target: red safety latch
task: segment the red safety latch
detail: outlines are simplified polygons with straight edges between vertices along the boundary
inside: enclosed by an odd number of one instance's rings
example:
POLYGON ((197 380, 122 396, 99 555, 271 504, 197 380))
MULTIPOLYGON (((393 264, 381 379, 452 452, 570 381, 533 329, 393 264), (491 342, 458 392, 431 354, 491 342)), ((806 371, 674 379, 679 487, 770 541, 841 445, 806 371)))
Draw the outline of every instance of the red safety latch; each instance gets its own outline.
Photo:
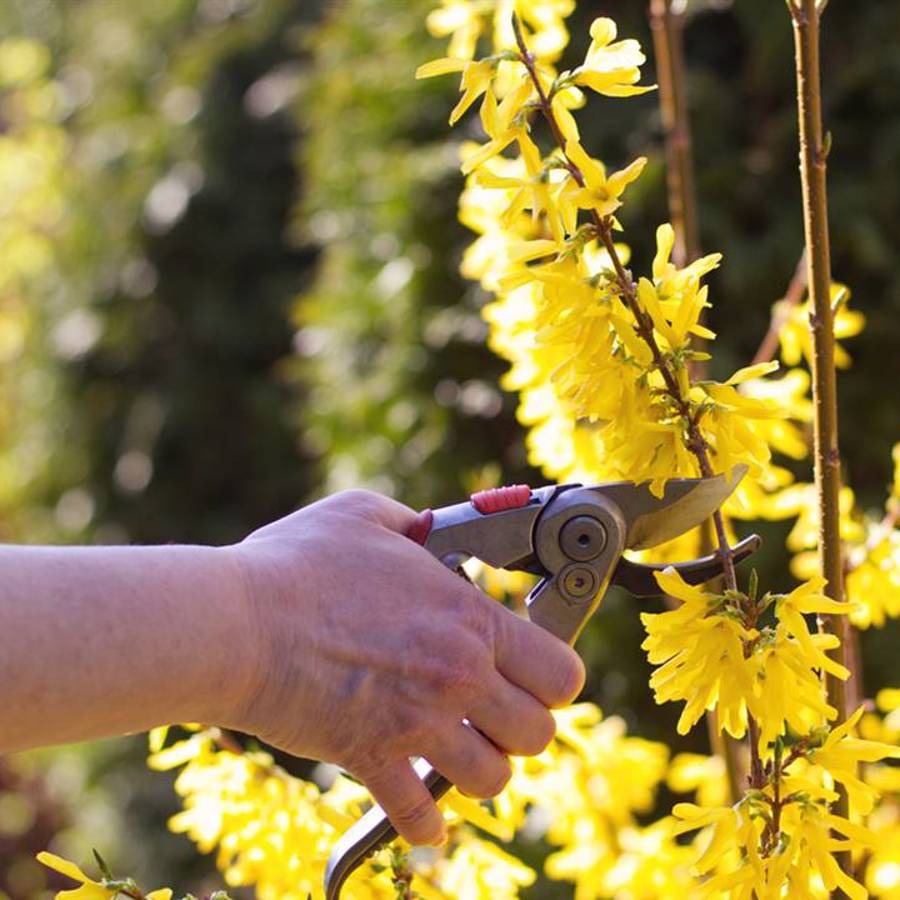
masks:
POLYGON ((407 532, 406 536, 417 543, 424 546, 433 525, 433 513, 431 509, 426 509, 418 514, 407 532))
POLYGON ((470 497, 470 501, 477 511, 483 514, 487 514, 524 507, 531 500, 531 487, 523 484, 488 489, 475 493, 470 497))

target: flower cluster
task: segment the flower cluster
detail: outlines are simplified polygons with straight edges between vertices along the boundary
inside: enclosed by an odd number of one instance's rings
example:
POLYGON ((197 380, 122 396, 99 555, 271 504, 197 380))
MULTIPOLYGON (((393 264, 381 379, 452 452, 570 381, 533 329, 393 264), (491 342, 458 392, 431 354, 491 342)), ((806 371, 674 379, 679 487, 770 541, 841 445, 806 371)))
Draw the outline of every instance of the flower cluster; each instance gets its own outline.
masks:
POLYGON ((661 614, 641 614, 648 636, 643 645, 652 664, 659 664, 650 681, 658 702, 686 700, 677 729, 686 734, 706 711, 716 709, 721 726, 735 738, 745 737, 749 716, 758 723, 760 753, 789 727, 799 734, 836 717, 837 711, 825 703, 818 674, 823 670, 845 680, 850 673, 824 653, 838 641, 833 635, 811 634, 803 614, 844 614, 847 605, 834 603, 823 594, 824 581, 817 577, 786 595, 745 596, 736 593, 712 594, 685 583, 673 568, 656 575, 661 589, 683 605, 661 614), (768 609, 774 609, 774 621, 766 626, 759 622, 768 609))
MULTIPOLYGON (((654 809, 657 789, 668 773, 668 750, 664 745, 628 736, 621 718, 604 719, 594 704, 579 704, 557 713, 557 737, 538 757, 513 760, 513 776, 505 792, 487 807, 452 790, 442 802, 451 832, 446 847, 405 856, 388 849, 380 852, 353 875, 344 888, 344 897, 366 899, 396 897, 398 881, 405 881, 416 896, 437 900, 462 897, 514 898, 535 880, 536 872, 494 842, 509 842, 518 833, 542 837, 557 850, 545 862, 548 876, 574 882, 579 897, 612 896, 622 889, 646 896, 665 871, 666 884, 690 885, 690 848, 678 846, 665 823, 642 827, 638 819, 654 809)), ((326 861, 337 839, 362 813, 371 800, 363 787, 343 776, 337 777, 327 789, 282 770, 266 753, 219 747, 219 732, 208 728, 163 747, 164 732, 154 732, 150 765, 157 770, 182 767, 175 784, 185 807, 169 821, 173 831, 186 833, 203 853, 216 851, 218 865, 230 886, 254 885, 258 898, 321 897, 326 861)))

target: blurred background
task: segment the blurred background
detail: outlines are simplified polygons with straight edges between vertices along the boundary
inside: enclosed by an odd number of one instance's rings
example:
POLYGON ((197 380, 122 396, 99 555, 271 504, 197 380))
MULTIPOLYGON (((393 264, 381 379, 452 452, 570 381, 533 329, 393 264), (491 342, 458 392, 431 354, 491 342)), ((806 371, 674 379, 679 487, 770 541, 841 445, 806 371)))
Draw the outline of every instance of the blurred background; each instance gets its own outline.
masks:
MULTIPOLYGON (((456 501, 475 486, 513 480, 542 481, 526 464, 513 398, 496 387, 505 366, 484 349, 483 294, 456 273, 468 235, 456 219, 458 142, 475 135, 475 120, 451 133, 446 122, 457 89, 453 78, 414 81, 415 66, 444 53, 422 24, 433 0, 0 0, 0 540, 27 542, 230 542, 309 499, 349 486, 368 485, 418 507, 456 501)), ((748 363, 766 330, 772 303, 784 294, 802 248, 791 29, 781 0, 691 1, 685 39, 703 249, 724 251, 725 265, 710 278, 720 374, 748 363)), ((900 228, 900 7, 889 0, 855 4, 833 0, 824 21, 825 120, 834 137, 829 167, 834 278, 848 284, 869 325, 847 348, 856 362, 840 381, 842 443, 848 479, 864 506, 878 507, 891 476, 890 447, 900 436, 900 228)), ((0 899, 42 898, 49 882, 32 855, 46 846, 86 864, 96 846, 116 871, 198 892, 221 883, 211 862, 164 828, 176 804, 169 777, 144 770, 145 740, 138 737, 0 759, 0 899)), ((631 192, 623 220, 638 265, 650 260, 655 225, 667 219, 663 142, 657 95, 628 102, 597 101, 582 119, 586 145, 614 166, 645 153, 649 171, 631 192)), ((677 709, 652 705, 633 602, 613 593, 580 646, 591 670, 586 695, 647 737, 671 736, 677 709)), ((648 81, 654 76, 645 2, 583 2, 572 19, 571 61, 583 56, 589 20, 605 13, 649 49, 648 81)), ((900 683, 896 626, 863 636, 870 684, 900 683)), ((772 525, 760 564, 765 584, 788 587, 783 526, 772 525)), ((567 896, 541 880, 530 895, 567 896)), ((680 747, 704 749, 702 728, 680 747)))

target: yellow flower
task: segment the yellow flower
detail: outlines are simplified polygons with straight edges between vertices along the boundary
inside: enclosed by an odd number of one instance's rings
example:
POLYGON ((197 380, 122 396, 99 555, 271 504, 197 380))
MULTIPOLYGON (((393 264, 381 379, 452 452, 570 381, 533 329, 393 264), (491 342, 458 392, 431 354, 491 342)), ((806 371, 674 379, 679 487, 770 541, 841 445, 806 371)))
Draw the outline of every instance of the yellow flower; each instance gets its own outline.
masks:
POLYGON ((860 707, 848 720, 832 730, 822 745, 811 752, 810 760, 827 771, 833 780, 843 784, 847 792, 851 813, 867 816, 871 811, 879 793, 859 778, 857 773, 860 763, 872 763, 887 758, 900 758, 900 748, 876 741, 861 739, 853 736, 853 731, 863 714, 864 708, 860 707))
POLYGON ((846 598, 854 605, 850 617, 852 623, 858 628, 883 627, 887 619, 900 618, 900 532, 893 528, 885 530, 879 525, 870 526, 868 539, 847 553, 852 565, 845 579, 846 598))
POLYGON ((701 807, 723 806, 728 798, 728 784, 724 759, 718 756, 708 756, 692 753, 679 753, 673 758, 667 777, 668 786, 673 792, 680 793, 696 792, 697 801, 701 807))
POLYGON ((812 419, 812 403, 809 398, 810 378, 806 370, 795 368, 776 378, 752 377, 743 381, 739 388, 740 393, 752 399, 771 403, 780 410, 783 416, 757 420, 753 425, 772 450, 797 460, 805 458, 809 452, 809 443, 802 427, 812 419))
POLYGON ((580 169, 585 183, 582 188, 572 177, 560 198, 562 204, 571 203, 575 208, 596 210, 600 216, 610 215, 621 206, 620 198, 627 186, 639 177, 647 161, 645 157, 640 157, 625 168, 607 177, 605 167, 600 161, 590 157, 578 141, 570 138, 565 145, 565 156, 580 169))
POLYGON ((638 41, 631 39, 613 43, 617 35, 617 27, 613 20, 601 17, 594 20, 590 29, 592 41, 583 64, 572 72, 572 79, 575 84, 586 86, 604 95, 614 97, 625 97, 643 93, 654 89, 655 85, 639 87, 636 83, 640 78, 640 67, 646 60, 638 41))
MULTIPOLYGON (((121 883, 112 882, 113 886, 109 886, 104 882, 97 882, 87 877, 77 865, 54 854, 44 851, 37 854, 37 860, 44 865, 76 881, 82 882, 82 886, 75 889, 57 892, 55 900, 112 900, 121 895, 121 883)), ((166 888, 154 891, 146 895, 146 900, 170 900, 172 893, 171 889, 166 888)))
POLYGON ((833 648, 839 641, 831 634, 812 635, 811 640, 816 656, 810 657, 800 643, 790 635, 785 625, 780 623, 775 629, 766 634, 767 640, 756 647, 750 662, 754 670, 754 687, 748 698, 748 704, 760 727, 759 752, 764 753, 768 745, 785 732, 786 723, 798 733, 803 733, 837 716, 837 711, 826 702, 820 679, 814 668, 821 657, 823 648, 833 648))
POLYGON ((803 651, 810 667, 820 669, 841 679, 849 678, 849 670, 830 659, 819 647, 810 633, 804 615, 814 614, 845 615, 851 610, 847 603, 839 603, 828 598, 823 592, 827 582, 822 576, 815 576, 805 583, 800 585, 787 595, 779 596, 776 601, 776 616, 784 624, 791 636, 796 639, 803 651))
MULTIPOLYGON (((772 316, 785 319, 779 331, 782 358, 788 366, 796 366, 803 358, 811 367, 812 347, 809 324, 811 309, 809 302, 788 307, 783 300, 775 304, 772 316)), ((832 305, 835 309, 834 320, 834 332, 837 339, 853 337, 863 330, 866 320, 862 313, 846 308, 851 294, 849 290, 844 284, 832 283, 830 296, 832 305)), ((836 365, 840 368, 848 368, 851 363, 850 357, 840 344, 836 343, 834 352, 836 365)))
POLYGON ((480 112, 482 127, 490 140, 476 151, 463 158, 462 173, 467 174, 480 166, 486 161, 499 154, 510 144, 517 140, 527 127, 519 114, 529 99, 533 90, 530 80, 523 76, 517 88, 510 91, 499 104, 494 93, 489 87, 485 93, 480 112))
POLYGON ((519 895, 519 889, 533 884, 537 875, 529 866, 491 842, 478 838, 467 828, 456 833, 455 838, 458 842, 449 859, 441 860, 436 866, 435 881, 448 897, 470 898, 489 897, 498 900, 515 900, 519 895))
POLYGON ((452 36, 448 51, 448 56, 465 60, 473 59, 478 39, 485 29, 484 14, 480 5, 469 0, 442 0, 441 7, 428 14, 426 21, 429 32, 436 37, 452 36))
POLYGON ((866 885, 872 896, 886 900, 900 900, 900 824, 894 822, 884 827, 876 829, 877 843, 873 849, 866 868, 866 885))
POLYGON ((782 811, 782 831, 788 838, 773 852, 761 853, 761 842, 766 826, 765 811, 772 798, 764 795, 749 795, 734 807, 701 808, 693 804, 677 804, 672 811, 682 821, 672 829, 676 835, 702 828, 694 868, 698 875, 708 876, 696 893, 696 897, 721 897, 720 891, 733 900, 791 897, 811 899, 820 895, 814 886, 817 880, 830 892, 840 888, 853 900, 863 900, 867 895, 861 885, 841 870, 832 854, 851 845, 872 846, 873 834, 866 829, 828 812, 827 805, 816 797, 787 804, 782 811))
POLYGON ((753 691, 752 670, 745 656, 743 643, 754 639, 756 632, 747 629, 724 608, 724 598, 687 584, 673 567, 655 575, 661 589, 668 595, 683 602, 681 607, 661 614, 640 614, 648 635, 642 644, 652 664, 663 664, 653 672, 650 683, 657 703, 675 700, 686 700, 677 728, 680 734, 686 734, 707 709, 717 708, 721 727, 735 737, 742 737, 746 730, 747 702, 753 691))
MULTIPOLYGON (((359 818, 370 799, 366 789, 341 777, 324 793, 313 783, 289 775, 278 767, 267 754, 248 752, 238 755, 214 748, 211 733, 202 732, 150 756, 150 766, 160 769, 183 765, 174 787, 183 800, 183 810, 169 819, 170 830, 188 835, 203 853, 217 850, 217 864, 229 886, 254 885, 259 900, 302 900, 319 895, 328 855, 339 836, 359 818)), ((389 873, 376 870, 369 861, 349 880, 345 893, 350 900, 386 900, 394 895, 389 873)))
POLYGON ((484 166, 474 173, 476 183, 490 189, 504 190, 509 198, 509 203, 500 216, 499 223, 503 228, 511 227, 524 210, 532 209, 532 225, 537 225, 538 218, 543 215, 555 244, 562 245, 565 238, 564 223, 554 198, 554 186, 563 183, 563 172, 558 168, 546 168, 537 146, 526 132, 522 131, 517 136, 521 159, 525 167, 525 173, 520 175, 500 174, 492 168, 484 166))
POLYGON ((463 95, 451 113, 449 121, 451 125, 455 124, 459 119, 479 97, 490 89, 492 81, 496 73, 496 62, 490 59, 471 62, 451 57, 438 59, 421 65, 416 71, 416 79, 423 79, 462 71, 460 86, 463 95))
POLYGON ((564 21, 575 10, 575 0, 496 0, 494 16, 494 52, 504 49, 513 49, 517 47, 512 25, 513 11, 517 14, 522 25, 529 50, 539 63, 554 63, 568 43, 569 35, 564 21))

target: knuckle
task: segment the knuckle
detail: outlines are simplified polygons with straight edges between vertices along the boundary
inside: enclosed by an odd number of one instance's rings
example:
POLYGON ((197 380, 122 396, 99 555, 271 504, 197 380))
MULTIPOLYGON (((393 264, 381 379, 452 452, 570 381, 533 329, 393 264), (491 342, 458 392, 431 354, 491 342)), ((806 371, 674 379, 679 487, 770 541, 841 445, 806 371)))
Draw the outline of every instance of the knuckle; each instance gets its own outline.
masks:
POLYGON ((381 503, 381 497, 374 492, 359 487, 342 491, 332 497, 332 502, 337 506, 366 515, 378 509, 381 503))
POLYGON ((491 767, 491 771, 485 774, 482 795, 485 799, 496 796, 502 792, 510 780, 512 773, 511 765, 506 757, 499 755, 495 765, 491 767))
POLYGON ((578 655, 566 645, 564 653, 560 653, 554 663, 550 683, 553 687, 553 705, 563 705, 572 701, 580 692, 584 684, 585 676, 584 664, 578 655))
POLYGON ((556 734, 556 720, 549 712, 545 712, 535 723, 528 735, 528 746, 523 749, 524 755, 536 755, 544 751, 554 739, 556 734))
POLYGON ((468 654, 462 652, 444 660, 440 664, 435 666, 432 675, 432 684, 435 691, 442 698, 468 697, 475 686, 476 674, 468 654))
POLYGON ((435 829, 434 824, 436 806, 429 796, 405 802, 400 802, 392 812, 393 823, 411 842, 426 842, 434 836, 435 829))
POLYGON ((496 619, 491 601, 476 588, 464 581, 456 589, 452 599, 454 611, 459 622, 468 632, 477 636, 484 647, 493 646, 496 630, 496 619))

